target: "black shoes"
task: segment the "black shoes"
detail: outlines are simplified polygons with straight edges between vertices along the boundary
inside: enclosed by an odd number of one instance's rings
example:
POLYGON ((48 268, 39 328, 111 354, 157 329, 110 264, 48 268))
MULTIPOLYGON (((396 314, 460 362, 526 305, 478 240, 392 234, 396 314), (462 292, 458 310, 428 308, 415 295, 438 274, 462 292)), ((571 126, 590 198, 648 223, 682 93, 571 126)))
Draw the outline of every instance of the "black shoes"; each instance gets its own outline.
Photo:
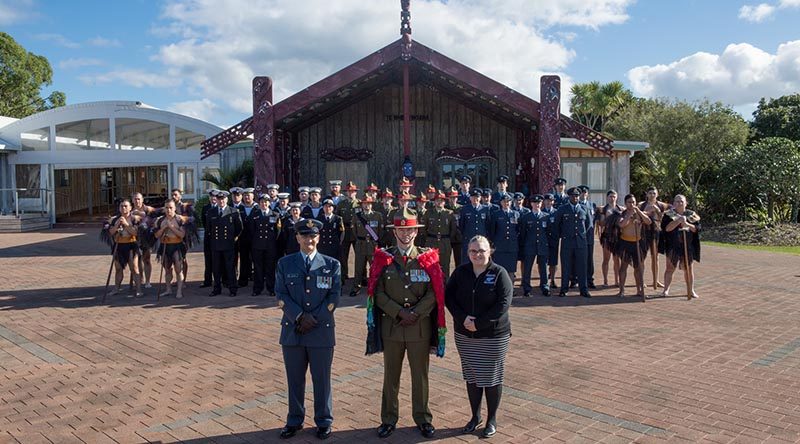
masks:
POLYGON ((566 297, 566 291, 560 291, 558 295, 560 297, 566 297))
POLYGON ((422 436, 429 439, 434 437, 435 431, 435 429, 433 425, 429 423, 423 423, 425 424, 418 425, 418 427, 421 432, 422 436))
POLYGON ((588 288, 591 289, 597 289, 597 286, 592 282, 588 284, 588 288))
POLYGON ((395 429, 395 425, 391 424, 381 424, 379 428, 378 429, 378 437, 381 438, 385 438, 391 435, 395 429))
POLYGON ((210 287, 213 285, 210 283, 203 283, 198 287, 201 288, 205 288, 210 287))
POLYGON ((581 295, 582 297, 586 298, 590 298, 592 297, 590 293, 587 290, 586 292, 582 292, 581 295))
POLYGON ((546 288, 542 288, 544 289, 541 289, 542 296, 547 297, 551 296, 550 295, 550 290, 546 288))
POLYGON ((281 429, 280 436, 281 439, 287 439, 293 437, 298 431, 302 430, 303 426, 301 425, 296 426, 292 426, 286 425, 281 429))
POLYGON ((350 297, 357 297, 359 293, 360 289, 360 287, 356 286, 357 287, 353 287, 349 294, 350 297))
POLYGON ((258 292, 253 292, 251 295, 251 297, 256 297, 261 296, 262 292, 260 291, 258 292))
POLYGON ((209 297, 213 297, 217 296, 221 294, 221 290, 213 290, 209 295, 209 297))
POLYGON ((531 296, 531 292, 529 291, 525 291, 523 295, 523 297, 529 297, 531 296))
POLYGON ((491 437, 495 435, 497 430, 496 425, 494 422, 487 422, 487 424, 482 433, 482 438, 487 438, 491 437))
POLYGON ((231 297, 235 297, 237 296, 237 292, 235 291, 230 291, 228 296, 231 297))
POLYGON ((325 427, 318 427, 316 433, 317 438, 324 440, 331 436, 332 432, 331 428, 332 427, 329 426, 325 427))
POLYGON ((467 434, 473 433, 475 430, 483 424, 483 420, 480 418, 472 418, 464 427, 462 430, 462 433, 467 434))

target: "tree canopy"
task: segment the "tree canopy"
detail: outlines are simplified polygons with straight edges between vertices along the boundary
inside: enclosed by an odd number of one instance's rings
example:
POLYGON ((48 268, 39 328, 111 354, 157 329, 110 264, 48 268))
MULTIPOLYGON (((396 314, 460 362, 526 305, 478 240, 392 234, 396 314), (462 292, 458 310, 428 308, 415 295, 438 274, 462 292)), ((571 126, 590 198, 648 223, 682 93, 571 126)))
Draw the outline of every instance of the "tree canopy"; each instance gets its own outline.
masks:
POLYGON ((754 119, 751 125, 753 129, 753 139, 758 140, 769 137, 783 137, 800 143, 800 94, 793 95, 788 95, 773 99, 766 100, 762 97, 756 110, 753 114, 754 119))
POLYGON ((41 97, 41 88, 51 85, 53 73, 50 63, 45 57, 28 52, 7 33, 0 32, 0 115, 11 117, 22 118, 35 113, 52 108, 65 105, 67 96, 61 91, 54 91, 46 98, 41 97))
POLYGON ((571 89, 572 96, 570 100, 571 114, 572 118, 594 130, 602 132, 607 121, 615 116, 627 105, 633 101, 633 95, 620 81, 614 81, 604 84, 594 81, 594 82, 574 84, 571 89))
POLYGON ((745 120, 729 107, 722 104, 706 101, 691 103, 683 101, 662 99, 637 99, 608 122, 605 130, 616 139, 648 141, 651 148, 632 158, 631 170, 632 192, 641 197, 648 186, 654 185, 669 195, 686 194, 691 205, 701 204, 707 183, 715 177, 714 172, 719 168, 721 159, 732 149, 746 143, 750 130, 745 120))

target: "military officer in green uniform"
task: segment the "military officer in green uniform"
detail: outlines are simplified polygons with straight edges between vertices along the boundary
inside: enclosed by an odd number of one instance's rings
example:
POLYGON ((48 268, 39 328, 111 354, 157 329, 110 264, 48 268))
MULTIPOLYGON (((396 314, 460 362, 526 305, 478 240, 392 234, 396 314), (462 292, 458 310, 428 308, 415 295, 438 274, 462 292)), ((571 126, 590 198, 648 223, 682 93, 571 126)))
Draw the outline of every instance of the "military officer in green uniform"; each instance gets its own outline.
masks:
MULTIPOLYGON (((373 209, 381 214, 385 222, 386 221, 391 220, 390 216, 396 208, 393 203, 394 195, 391 189, 387 188, 381 193, 382 204, 373 209)), ((383 231, 380 235, 380 246, 383 247, 393 245, 394 241, 392 232, 384 227, 383 231)))
POLYGON ((435 206, 420 218, 421 222, 425 227, 420 230, 424 237, 424 246, 431 248, 436 248, 439 250, 440 262, 445 279, 449 276, 450 264, 450 257, 452 253, 452 247, 451 242, 458 228, 453 212, 445 207, 446 195, 441 191, 435 195, 434 202, 435 206))
POLYGON ((375 200, 368 196, 360 201, 361 209, 355 213, 353 221, 353 232, 355 239, 355 276, 353 286, 349 295, 353 297, 357 296, 367 277, 366 270, 367 263, 372 263, 374 250, 378 244, 379 238, 383 228, 383 216, 371 208, 375 200))
POLYGON ((336 205, 335 213, 342 218, 345 230, 341 248, 341 253, 339 259, 341 264, 342 274, 342 282, 345 283, 349 275, 349 258, 351 246, 354 250, 355 237, 353 231, 353 224, 355 217, 355 211, 359 209, 359 205, 356 196, 358 187, 351 181, 346 184, 344 189, 345 195, 336 205))
POLYGON ((461 250, 463 238, 459 226, 460 211, 462 206, 459 202, 460 196, 459 192, 456 188, 451 188, 447 195, 448 197, 448 202, 445 207, 453 212, 453 214, 455 221, 455 225, 454 232, 450 239, 451 247, 453 252, 454 268, 457 268, 461 263, 461 250))
MULTIPOLYGON (((437 251, 414 246, 418 225, 415 212, 405 209, 395 213, 392 226, 396 242, 395 246, 376 252, 374 270, 370 275, 368 307, 371 312, 381 319, 373 324, 379 331, 373 333, 380 336, 384 360, 384 376, 381 409, 381 424, 378 430, 378 436, 384 438, 392 434, 399 418, 398 394, 404 358, 407 354, 411 373, 412 393, 412 417, 424 438, 432 438, 435 432, 428 403, 429 377, 429 356, 432 344, 439 334, 436 330, 444 331, 444 326, 439 323, 445 316, 439 316, 440 295, 439 287, 443 287, 444 278, 441 274, 437 251)), ((368 353, 381 351, 368 346, 368 353)), ((443 356, 443 342, 440 349, 443 356)))

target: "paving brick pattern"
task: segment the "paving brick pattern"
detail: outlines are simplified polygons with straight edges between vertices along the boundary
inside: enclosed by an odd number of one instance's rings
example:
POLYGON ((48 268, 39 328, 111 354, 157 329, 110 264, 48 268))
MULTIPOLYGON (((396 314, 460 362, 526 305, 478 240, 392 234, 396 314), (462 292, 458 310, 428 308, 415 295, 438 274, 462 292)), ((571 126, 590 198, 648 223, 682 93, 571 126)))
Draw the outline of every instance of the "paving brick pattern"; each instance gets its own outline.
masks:
MULTIPOLYGON (((96 231, 55 230, 42 233, 0 234, 0 443, 137 443, 141 442, 240 443, 276 442, 287 411, 285 379, 278 339, 280 314, 272 297, 250 298, 249 288, 240 290, 240 296, 210 298, 197 286, 202 273, 202 253, 189 253, 191 285, 182 301, 167 297, 156 303, 154 288, 142 300, 117 295, 99 303, 108 267, 108 249, 97 241, 96 231)), ((699 300, 686 301, 680 273, 672 297, 641 302, 613 297, 615 289, 595 290, 595 298, 515 298, 511 316, 513 335, 507 362, 506 383, 495 442, 800 442, 800 257, 705 246, 703 263, 697 267, 699 300)), ((379 442, 374 432, 379 422, 382 357, 364 357, 364 297, 348 298, 347 289, 337 312, 337 341, 333 371, 335 423, 331 442, 379 442)), ((450 333, 446 358, 431 358, 431 404, 439 442, 478 442, 478 435, 459 435, 470 414, 457 353, 450 333)), ((384 442, 421 442, 411 419, 409 375, 406 369, 401 391, 401 416, 397 432, 384 442)), ((304 430, 289 442, 317 442, 310 417, 304 430)), ((313 412, 309 379, 307 402, 309 413, 313 412)))

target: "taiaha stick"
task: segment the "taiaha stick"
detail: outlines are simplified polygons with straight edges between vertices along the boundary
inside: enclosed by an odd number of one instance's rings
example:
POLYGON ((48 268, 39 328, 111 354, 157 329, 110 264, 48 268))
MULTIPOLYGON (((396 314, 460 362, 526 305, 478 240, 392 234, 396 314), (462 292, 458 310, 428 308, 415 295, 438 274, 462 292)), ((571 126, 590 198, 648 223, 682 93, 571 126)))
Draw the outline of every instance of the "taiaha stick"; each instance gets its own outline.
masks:
POLYGON ((651 240, 651 271, 653 275, 653 289, 657 291, 658 285, 657 273, 658 265, 658 258, 657 243, 655 239, 656 235, 656 228, 653 228, 653 237, 651 240))
POLYGON ((121 232, 121 226, 114 235, 113 239, 114 245, 112 249, 112 255, 111 262, 108 273, 104 291, 101 301, 101 303, 105 303, 106 296, 108 291, 108 287, 110 283, 110 279, 116 257, 116 253, 118 244, 117 240, 120 230, 121 232))
POLYGON ((641 221, 639 216, 635 215, 636 219, 634 221, 636 241, 635 245, 637 265, 634 270, 635 278, 637 277, 640 279, 635 279, 638 294, 641 294, 642 302, 645 302, 644 287, 644 281, 643 264, 641 256, 640 248, 641 236, 640 238, 641 230, 641 221))
POLYGON ((682 233, 683 247, 684 273, 687 291, 687 300, 692 300, 691 289, 689 283, 689 262, 688 255, 687 238, 687 234, 688 228, 686 229, 681 228, 682 233))
MULTIPOLYGON (((161 247, 161 255, 160 253, 161 263, 159 275, 159 280, 157 292, 157 300, 159 302, 162 288, 162 277, 164 273, 165 265, 165 256, 166 244, 164 243, 164 239, 166 236, 166 228, 165 231, 162 235, 160 239, 161 247)), ((175 277, 180 278, 180 275, 175 277)))

